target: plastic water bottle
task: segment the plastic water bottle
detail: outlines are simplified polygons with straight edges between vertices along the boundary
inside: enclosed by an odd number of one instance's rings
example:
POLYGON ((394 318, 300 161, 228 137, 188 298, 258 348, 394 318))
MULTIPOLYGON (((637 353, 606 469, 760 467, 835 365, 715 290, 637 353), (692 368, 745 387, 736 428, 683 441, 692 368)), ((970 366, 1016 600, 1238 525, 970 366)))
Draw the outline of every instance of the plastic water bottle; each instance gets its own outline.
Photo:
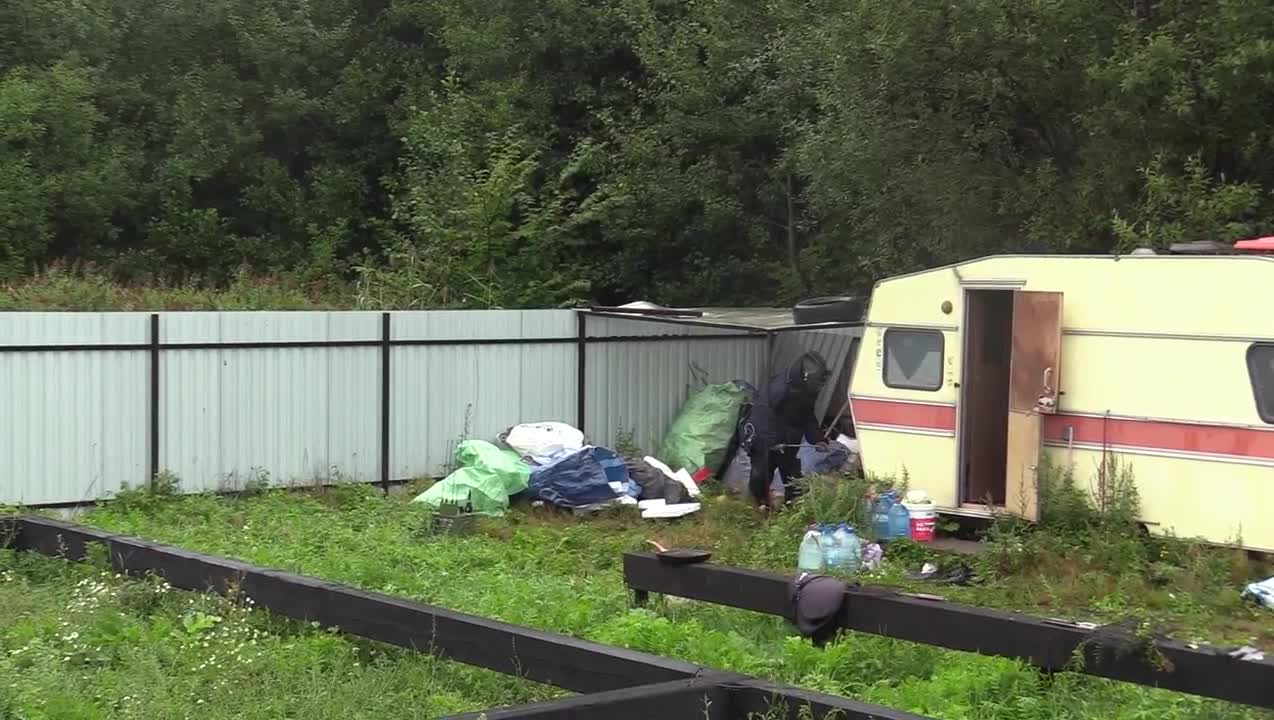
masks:
POLYGON ((848 574, 856 573, 861 566, 862 552, 862 544, 853 527, 843 522, 834 533, 837 541, 838 551, 838 564, 837 569, 848 574))
POLYGON ((839 569, 841 562, 841 557, 842 549, 840 545, 839 538, 835 533, 837 528, 834 524, 828 524, 820 528, 821 532, 821 543, 823 551, 824 561, 825 567, 830 570, 839 569))
POLYGON ((811 523, 800 544, 798 552, 798 568, 803 571, 810 572, 819 572, 823 570, 825 562, 821 533, 817 525, 811 523))
POLYGON ((878 539, 887 540, 891 537, 890 510, 896 502, 892 494, 887 492, 881 494, 875 501, 873 505, 873 528, 878 539))
POLYGON ((899 501, 895 496, 893 505, 889 511, 889 524, 890 530, 889 537, 892 539, 906 539, 910 537, 910 512, 903 503, 899 501))

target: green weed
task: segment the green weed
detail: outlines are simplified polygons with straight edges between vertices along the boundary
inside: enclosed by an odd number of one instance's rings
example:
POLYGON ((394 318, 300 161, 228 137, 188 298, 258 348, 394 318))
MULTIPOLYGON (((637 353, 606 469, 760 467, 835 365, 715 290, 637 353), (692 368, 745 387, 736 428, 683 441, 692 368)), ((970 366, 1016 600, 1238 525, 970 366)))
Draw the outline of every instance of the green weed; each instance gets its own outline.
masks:
MULTIPOLYGON (((646 609, 632 609, 622 581, 622 552, 645 549, 648 537, 672 546, 709 548, 721 562, 784 571, 793 569, 800 528, 811 519, 826 521, 858 518, 870 486, 865 480, 812 479, 809 492, 787 512, 771 516, 727 498, 708 498, 701 517, 668 523, 640 523, 621 515, 584 520, 541 510, 517 509, 501 520, 481 523, 471 536, 418 536, 425 510, 401 497, 384 497, 370 488, 351 487, 338 503, 325 495, 276 491, 240 500, 209 496, 174 497, 150 509, 111 505, 94 511, 87 520, 110 529, 327 578, 524 625, 630 647, 878 703, 942 719, 1143 718, 1230 720, 1271 717, 1252 709, 1078 675, 1043 676, 1022 663, 953 652, 872 636, 849 634, 823 648, 814 648, 781 620, 702 603, 655 598, 646 609)), ((1020 575, 1009 575, 1006 567, 978 560, 982 584, 940 589, 951 599, 1055 615, 1116 616, 1145 598, 1145 582, 1114 568, 1099 569, 1097 560, 1049 561, 1040 553, 1049 541, 1065 550, 1082 545, 1079 534, 1064 542, 1049 540, 1049 532, 1006 529, 987 543, 996 549, 1021 542, 1020 575), (1110 611, 1089 609, 1109 601, 1110 611)), ((1220 633, 1251 632, 1249 622, 1260 621, 1246 606, 1215 605, 1197 598, 1188 604, 1167 604, 1156 616, 1220 633)), ((896 550, 875 582, 911 587, 903 572, 913 560, 900 561, 896 550)), ((1192 574, 1225 562, 1162 554, 1158 561, 1192 574)), ((931 550, 911 545, 915 562, 931 555, 931 550)))
POLYGON ((432 657, 326 632, 254 609, 250 601, 237 603, 213 596, 175 591, 165 581, 125 579, 92 563, 74 563, 0 550, 0 718, 204 718, 263 718, 431 717, 560 696, 560 691, 432 657))
POLYGON ((66 310, 85 311, 294 310, 346 309, 357 306, 357 296, 352 288, 328 278, 322 283, 302 283, 295 279, 263 277, 242 273, 227 285, 220 287, 195 281, 182 284, 170 284, 153 281, 142 284, 119 283, 108 274, 89 264, 55 265, 43 272, 10 284, 0 285, 0 310, 32 311, 66 310))

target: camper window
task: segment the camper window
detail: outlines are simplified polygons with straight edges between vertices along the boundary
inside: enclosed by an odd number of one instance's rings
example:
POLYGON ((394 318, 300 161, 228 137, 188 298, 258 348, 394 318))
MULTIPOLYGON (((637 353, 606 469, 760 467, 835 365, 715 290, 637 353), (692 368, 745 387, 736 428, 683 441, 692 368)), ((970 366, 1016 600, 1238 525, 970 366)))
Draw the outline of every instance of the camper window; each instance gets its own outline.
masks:
POLYGON ((890 388, 932 391, 938 390, 942 384, 942 363, 944 340, 942 332, 892 329, 885 331, 883 374, 884 383, 890 388))
POLYGON ((1247 360, 1250 377, 1253 388, 1258 413, 1264 422, 1274 424, 1274 344, 1254 344, 1248 349, 1247 360))

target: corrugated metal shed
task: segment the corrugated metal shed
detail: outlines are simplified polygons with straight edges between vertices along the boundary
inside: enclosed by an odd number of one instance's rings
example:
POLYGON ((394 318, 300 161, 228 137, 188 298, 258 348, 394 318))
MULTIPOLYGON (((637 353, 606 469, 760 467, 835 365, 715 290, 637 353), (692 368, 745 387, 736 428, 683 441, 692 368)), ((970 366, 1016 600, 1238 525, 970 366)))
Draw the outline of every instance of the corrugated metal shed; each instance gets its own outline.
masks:
POLYGON ((765 375, 769 336, 763 333, 741 338, 729 330, 698 327, 674 322, 647 322, 642 320, 592 316, 587 321, 588 335, 597 338, 647 336, 721 337, 717 340, 630 340, 590 344, 587 349, 586 431, 593 442, 612 446, 628 435, 645 452, 656 452, 664 433, 692 391, 708 383, 718 383, 741 379, 755 384, 765 375))
POLYGON ((859 326, 816 330, 805 330, 776 334, 769 362, 772 372, 781 372, 804 352, 817 352, 827 363, 833 374, 834 381, 828 383, 820 394, 815 410, 817 416, 821 418, 839 412, 848 402, 849 382, 858 346, 863 335, 863 328, 859 326))
MULTIPOLYGON (((711 383, 743 378, 761 389, 773 374, 782 372, 803 353, 816 352, 823 357, 832 371, 834 380, 824 387, 815 408, 818 418, 834 415, 847 406, 850 377, 863 332, 862 323, 836 323, 809 325, 796 325, 791 308, 717 308, 693 308, 694 316, 662 315, 642 315, 637 307, 629 314, 601 310, 589 312, 589 324, 608 323, 604 328, 622 328, 622 334, 700 333, 729 334, 743 332, 756 332, 769 339, 769 350, 761 349, 762 360, 748 364, 749 374, 741 373, 735 377, 712 377, 711 383)), ((667 426, 676 415, 659 412, 650 415, 642 427, 667 426)), ((731 354, 738 350, 722 348, 724 353, 731 354)), ((614 426, 605 426, 605 431, 614 432, 614 426)), ((619 405, 624 405, 624 398, 617 398, 619 405)), ((745 339, 730 342, 752 343, 745 339)), ((686 398, 681 395, 678 407, 686 398)), ((604 408, 616 403, 603 403, 604 408)), ((611 359, 611 363, 624 361, 611 359)))

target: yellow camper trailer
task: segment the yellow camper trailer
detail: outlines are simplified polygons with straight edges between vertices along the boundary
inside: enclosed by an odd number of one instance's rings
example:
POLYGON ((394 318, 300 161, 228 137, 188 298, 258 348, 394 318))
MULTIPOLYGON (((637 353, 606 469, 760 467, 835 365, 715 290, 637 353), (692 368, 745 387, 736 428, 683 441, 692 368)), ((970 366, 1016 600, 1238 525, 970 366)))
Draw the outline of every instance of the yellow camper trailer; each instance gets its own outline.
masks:
POLYGON ((1037 468, 1043 451, 1056 467, 1071 467, 1080 486, 1095 487, 1104 458, 1116 457, 1131 470, 1140 496, 1142 520, 1151 530, 1274 552, 1274 315, 1266 301, 1274 284, 1274 258, 1251 255, 1189 256, 1138 254, 1127 256, 996 256, 884 280, 874 288, 850 395, 865 471, 882 475, 907 475, 912 488, 925 489, 944 514, 983 515, 998 511, 1038 518, 1037 468))

